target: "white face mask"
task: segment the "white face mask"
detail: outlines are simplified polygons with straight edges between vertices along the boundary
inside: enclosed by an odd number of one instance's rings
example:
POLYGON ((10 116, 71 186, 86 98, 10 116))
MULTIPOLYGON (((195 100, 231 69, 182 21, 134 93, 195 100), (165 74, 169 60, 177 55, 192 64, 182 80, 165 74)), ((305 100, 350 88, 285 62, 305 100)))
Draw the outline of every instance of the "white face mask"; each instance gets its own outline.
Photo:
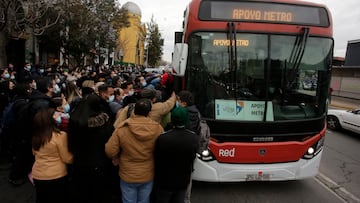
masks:
POLYGON ((56 94, 60 93, 61 90, 59 86, 56 84, 54 87, 54 93, 56 94))
POLYGON ((115 98, 115 96, 113 95, 109 97, 107 101, 109 103, 113 102, 115 98))
POLYGON ((5 73, 3 77, 6 79, 10 78, 10 74, 8 73, 6 73, 6 75, 5 73))
POLYGON ((134 94, 134 91, 132 90, 128 92, 128 95, 131 96, 134 94))
POLYGON ((30 87, 33 89, 37 89, 37 87, 36 82, 34 82, 30 84, 30 87))
POLYGON ((58 125, 60 125, 62 121, 61 117, 59 115, 55 120, 58 125))
POLYGON ((66 105, 64 107, 64 113, 69 113, 70 111, 70 106, 67 102, 66 105))

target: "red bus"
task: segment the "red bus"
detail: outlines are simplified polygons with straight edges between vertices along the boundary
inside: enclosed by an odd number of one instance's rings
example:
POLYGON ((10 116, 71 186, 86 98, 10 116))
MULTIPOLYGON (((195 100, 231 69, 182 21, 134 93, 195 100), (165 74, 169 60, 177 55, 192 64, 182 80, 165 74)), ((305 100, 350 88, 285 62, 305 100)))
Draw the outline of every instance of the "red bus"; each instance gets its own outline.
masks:
POLYGON ((208 149, 198 154, 194 164, 193 180, 215 182, 296 180, 315 176, 319 169, 326 129, 326 117, 333 51, 332 22, 331 16, 326 6, 303 1, 289 0, 192 0, 184 12, 183 30, 180 36, 176 34, 176 42, 173 57, 173 69, 179 88, 189 90, 193 93, 196 105, 211 129, 211 136, 208 149))

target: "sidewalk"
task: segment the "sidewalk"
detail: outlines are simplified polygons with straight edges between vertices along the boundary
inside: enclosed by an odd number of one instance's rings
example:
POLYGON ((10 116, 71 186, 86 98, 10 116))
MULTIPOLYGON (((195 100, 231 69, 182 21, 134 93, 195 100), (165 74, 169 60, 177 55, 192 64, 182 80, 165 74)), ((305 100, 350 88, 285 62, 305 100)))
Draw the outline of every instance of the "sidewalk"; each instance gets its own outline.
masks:
POLYGON ((360 108, 360 100, 358 99, 345 98, 345 97, 332 96, 331 99, 330 105, 329 106, 331 107, 344 109, 348 109, 348 110, 360 108))
POLYGON ((0 202, 3 203, 35 203, 35 189, 33 185, 28 181, 24 184, 20 186, 16 187, 8 183, 8 172, 9 174, 11 164, 6 161, 1 159, 0 162, 0 202))

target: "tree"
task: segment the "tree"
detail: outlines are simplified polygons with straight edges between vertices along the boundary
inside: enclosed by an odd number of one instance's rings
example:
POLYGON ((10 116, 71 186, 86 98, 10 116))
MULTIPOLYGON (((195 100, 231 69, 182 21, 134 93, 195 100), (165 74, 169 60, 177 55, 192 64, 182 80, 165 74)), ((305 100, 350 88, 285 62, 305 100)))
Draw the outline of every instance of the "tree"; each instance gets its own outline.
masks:
POLYGON ((102 54, 100 47, 106 48, 111 50, 116 45, 117 29, 128 25, 126 11, 120 9, 115 0, 0 0, 0 68, 6 64, 6 55, 5 48, 9 38, 20 38, 27 39, 31 36, 37 37, 45 50, 60 50, 64 57, 68 58, 70 55, 76 59, 77 65, 82 63, 84 55, 89 55, 95 58, 102 54))
POLYGON ((63 20, 60 21, 56 29, 50 30, 42 38, 54 42, 46 44, 58 44, 58 49, 66 60, 71 56, 75 59, 76 64, 70 64, 74 66, 82 65, 85 56, 90 56, 94 59, 101 59, 101 55, 105 53, 103 47, 111 51, 116 46, 117 29, 128 26, 127 14, 125 10, 120 9, 120 6, 116 4, 115 0, 89 0, 85 1, 71 0, 66 0, 61 3, 60 7, 65 14, 63 20), (56 31, 62 34, 53 35, 56 31))
POLYGON ((4 67, 7 63, 6 46, 10 38, 28 38, 31 36, 39 36, 43 34, 45 30, 57 23, 60 17, 61 13, 56 10, 56 1, 52 1, 52 3, 46 0, 0 0, 0 67, 4 67))
POLYGON ((146 50, 147 56, 144 58, 148 57, 147 60, 149 66, 158 66, 161 60, 161 56, 163 55, 163 48, 164 40, 165 39, 161 38, 161 34, 159 31, 158 25, 154 20, 152 15, 151 22, 146 24, 148 29, 147 32, 147 36, 146 43, 147 41, 146 50))

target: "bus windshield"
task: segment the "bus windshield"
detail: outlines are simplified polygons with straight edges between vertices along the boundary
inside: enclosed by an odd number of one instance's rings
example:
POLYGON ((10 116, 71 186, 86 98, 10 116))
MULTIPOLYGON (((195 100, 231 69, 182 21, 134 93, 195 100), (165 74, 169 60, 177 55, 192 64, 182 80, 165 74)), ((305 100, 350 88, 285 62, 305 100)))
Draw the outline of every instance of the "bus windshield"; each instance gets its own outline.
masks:
POLYGON ((189 53, 186 84, 188 89, 194 93, 196 104, 204 117, 217 120, 252 121, 270 121, 297 120, 313 118, 317 118, 324 115, 326 111, 326 102, 329 82, 333 41, 329 38, 309 37, 303 46, 305 50, 301 58, 294 62, 292 56, 298 45, 299 36, 281 35, 270 34, 236 33, 234 38, 229 38, 228 33, 210 32, 198 32, 191 34, 189 40, 189 53), (235 47, 235 54, 232 54, 232 47, 235 47))

